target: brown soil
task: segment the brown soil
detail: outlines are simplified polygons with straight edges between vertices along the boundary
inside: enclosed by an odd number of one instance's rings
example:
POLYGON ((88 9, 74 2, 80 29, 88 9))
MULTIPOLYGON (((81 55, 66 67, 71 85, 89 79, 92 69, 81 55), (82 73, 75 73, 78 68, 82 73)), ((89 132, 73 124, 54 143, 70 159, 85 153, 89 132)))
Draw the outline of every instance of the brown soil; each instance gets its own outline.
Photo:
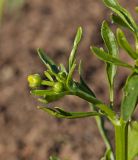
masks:
MULTIPOLYGON (((36 53, 36 48, 41 47, 45 49, 49 55, 59 63, 61 62, 65 64, 70 52, 75 32, 78 26, 82 26, 84 30, 84 37, 79 49, 78 57, 84 61, 84 77, 97 94, 97 96, 107 102, 107 83, 104 68, 104 64, 91 55, 90 54, 89 46, 93 43, 97 45, 104 45, 100 37, 100 28, 102 21, 110 15, 110 11, 106 9, 101 0, 69 0, 60 1, 58 0, 27 0, 19 11, 17 10, 10 14, 6 11, 3 23, 0 29, 0 89, 1 93, 0 104, 0 160, 48 160, 49 155, 58 155, 63 160, 98 160, 104 154, 105 147, 96 126, 95 120, 90 118, 75 120, 66 120, 56 119, 51 117, 45 113, 36 109, 37 103, 34 98, 30 96, 26 79, 28 74, 40 72, 41 74, 45 67, 40 61, 36 53)), ((75 111, 86 111, 89 109, 87 104, 85 102, 73 97, 70 97, 58 102, 58 105, 65 106, 68 110, 75 111)), ((136 4, 136 0, 121 0, 122 4, 132 10, 136 4)), ((124 74, 119 76, 120 81, 117 84, 118 98, 120 94, 119 90, 127 74, 127 70, 124 74)), ((107 127, 110 132, 110 137, 113 137, 112 125, 111 127, 107 122, 107 127)), ((128 59, 125 55, 122 57, 128 59)))

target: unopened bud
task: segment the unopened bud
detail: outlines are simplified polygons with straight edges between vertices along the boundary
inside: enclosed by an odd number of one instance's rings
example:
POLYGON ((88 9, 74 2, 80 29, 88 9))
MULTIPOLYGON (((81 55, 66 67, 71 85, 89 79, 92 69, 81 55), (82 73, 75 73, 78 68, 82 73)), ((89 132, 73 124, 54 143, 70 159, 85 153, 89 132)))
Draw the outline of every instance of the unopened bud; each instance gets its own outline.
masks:
POLYGON ((64 89, 64 84, 60 82, 56 82, 53 87, 53 90, 58 93, 63 91, 64 89))
POLYGON ((32 88, 39 87, 41 84, 42 79, 41 78, 39 74, 32 74, 34 75, 29 75, 28 78, 29 86, 32 88))

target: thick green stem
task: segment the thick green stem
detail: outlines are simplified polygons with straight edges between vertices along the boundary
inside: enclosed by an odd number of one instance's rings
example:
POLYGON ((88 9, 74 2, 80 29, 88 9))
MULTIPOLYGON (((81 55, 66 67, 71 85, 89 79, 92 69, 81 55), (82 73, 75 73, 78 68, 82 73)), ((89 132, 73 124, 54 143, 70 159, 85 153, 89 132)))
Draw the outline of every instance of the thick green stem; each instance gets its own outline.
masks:
POLYGON ((128 152, 127 148, 128 150, 127 138, 128 140, 128 124, 124 122, 119 122, 119 124, 115 125, 115 140, 116 156, 116 160, 128 160, 128 153, 126 152, 128 152))
MULTIPOLYGON (((106 152, 109 152, 110 150, 110 156, 109 154, 110 160, 114 160, 114 157, 112 149, 109 138, 108 138, 105 128, 104 123, 105 121, 103 120, 105 119, 99 116, 95 116, 95 118, 97 125, 98 128, 102 138, 105 144, 106 148, 106 152)), ((90 108, 92 111, 97 111, 96 107, 94 106, 90 103, 89 102, 90 108)))

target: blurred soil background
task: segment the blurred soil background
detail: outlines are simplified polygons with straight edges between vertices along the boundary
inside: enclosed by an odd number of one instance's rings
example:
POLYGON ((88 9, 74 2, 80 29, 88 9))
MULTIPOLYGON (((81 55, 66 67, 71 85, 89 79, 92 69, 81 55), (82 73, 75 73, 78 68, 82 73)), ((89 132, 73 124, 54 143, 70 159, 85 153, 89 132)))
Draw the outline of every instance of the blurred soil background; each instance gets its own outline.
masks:
MULTIPOLYGON (((67 60, 71 50, 75 33, 78 26, 82 26, 84 31, 83 39, 80 45, 78 53, 78 60, 82 59, 83 63, 84 77, 88 84, 96 92, 97 96, 107 102, 108 102, 108 87, 105 74, 105 65, 92 55, 91 56, 89 48, 92 43, 98 46, 103 46, 103 42, 100 36, 100 28, 101 24, 104 19, 108 20, 111 13, 103 4, 102 0, 23 0, 21 5, 9 7, 8 5, 9 1, 5 7, 0 28, 0 160, 48 160, 49 155, 57 155, 63 160, 99 160, 103 155, 105 148, 94 119, 90 118, 74 120, 70 120, 56 119, 37 109, 36 107, 38 103, 35 98, 30 95, 27 80, 27 75, 34 73, 39 73, 43 74, 45 67, 39 59, 36 52, 37 47, 41 47, 45 49, 48 55, 52 57, 58 64, 63 63, 66 65, 67 60)), ((88 104, 75 97, 66 97, 55 104, 59 106, 65 106, 66 110, 73 111, 88 111, 89 109, 88 104)), ((118 82, 116 84, 116 97, 117 101, 116 106, 119 106, 121 94, 120 90, 128 73, 128 70, 123 71, 119 70, 118 82)), ((121 4, 130 10, 135 17, 134 7, 138 4, 137 0, 120 0, 121 4)), ((106 127, 110 133, 109 135, 113 140, 113 131, 112 126, 106 123, 106 127)), ((121 53, 121 58, 131 61, 126 55, 121 53)), ((134 39, 128 34, 130 41, 134 39)), ((115 28, 110 24, 113 29, 115 28)))

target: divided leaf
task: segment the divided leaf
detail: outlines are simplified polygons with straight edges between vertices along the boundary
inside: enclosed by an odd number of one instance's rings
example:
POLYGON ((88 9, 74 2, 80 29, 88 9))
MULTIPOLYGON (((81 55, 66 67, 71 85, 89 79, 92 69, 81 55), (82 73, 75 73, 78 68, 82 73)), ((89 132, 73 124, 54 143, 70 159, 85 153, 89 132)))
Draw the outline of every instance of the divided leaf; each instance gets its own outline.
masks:
POLYGON ((38 49, 37 51, 39 56, 42 61, 48 68, 49 69, 55 73, 58 73, 59 72, 58 68, 52 59, 46 55, 43 49, 39 48, 38 49))
POLYGON ((120 5, 117 0, 103 0, 106 6, 112 10, 116 15, 117 13, 117 16, 119 16, 128 28, 132 31, 136 33, 138 28, 137 24, 136 23, 129 12, 120 5))
POLYGON ((105 62, 107 62, 111 64, 113 64, 119 66, 125 67, 128 68, 132 69, 134 68, 130 65, 116 58, 111 55, 110 55, 101 49, 100 49, 96 47, 91 47, 90 50, 91 48, 91 52, 92 52, 100 59, 105 62))
POLYGON ((138 136, 138 122, 137 121, 133 121, 135 122, 130 123, 128 130, 128 160, 131 160, 137 157, 135 156, 138 156, 138 140, 137 142, 138 136))
POLYGON ((121 115, 123 119, 123 120, 128 121, 131 117, 134 111, 137 104, 138 96, 138 74, 135 73, 133 74, 129 77, 128 78, 125 85, 124 89, 124 93, 123 100, 121 106, 121 115))
MULTIPOLYGON (((117 58, 118 56, 118 47, 116 39, 114 34, 111 30, 106 22, 104 21, 102 25, 101 32, 102 37, 107 48, 108 52, 108 54, 112 56, 113 57, 117 58)), ((114 80, 116 73, 117 68, 116 65, 109 63, 107 63, 107 67, 106 69, 109 82, 110 86, 110 91, 113 90, 114 84, 114 80)), ((110 100, 113 101, 113 100, 114 99, 110 100)))
POLYGON ((131 46, 127 40, 125 35, 123 31, 122 30, 118 28, 117 31, 117 39, 120 46, 134 59, 138 59, 138 55, 135 51, 131 46))
POLYGON ((93 116, 99 116, 101 115, 97 112, 69 112, 65 111, 62 109, 58 107, 56 107, 53 109, 54 108, 44 107, 37 107, 40 109, 57 118, 63 118, 70 119, 83 118, 93 116))

